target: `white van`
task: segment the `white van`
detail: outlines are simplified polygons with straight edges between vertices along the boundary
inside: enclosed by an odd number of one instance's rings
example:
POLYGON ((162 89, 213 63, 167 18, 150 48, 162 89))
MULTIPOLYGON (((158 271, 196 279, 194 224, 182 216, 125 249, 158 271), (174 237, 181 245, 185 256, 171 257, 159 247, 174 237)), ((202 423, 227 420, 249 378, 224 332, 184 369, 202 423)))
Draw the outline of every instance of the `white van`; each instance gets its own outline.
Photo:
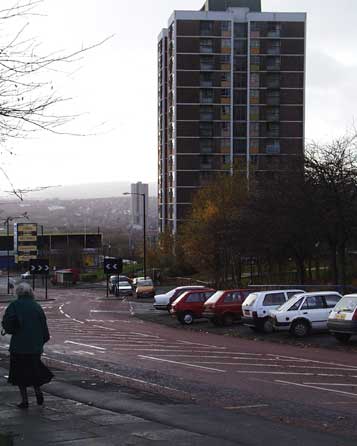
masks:
POLYGON ((274 329, 279 330, 289 330, 291 334, 297 337, 302 338, 308 335, 310 331, 315 329, 320 330, 326 330, 328 317, 336 305, 341 300, 342 295, 337 292, 320 291, 296 295, 287 302, 277 309, 270 312, 272 319, 274 329))
POLYGON ((335 337, 339 341, 342 343, 348 342, 352 335, 357 335, 357 294, 348 294, 350 295, 345 295, 331 312, 328 319, 327 326, 330 331, 335 337))
POLYGON ((270 316, 270 311, 279 307, 292 297, 293 295, 304 293, 303 290, 291 290, 276 290, 256 292, 249 294, 242 304, 243 316, 242 320, 244 324, 250 327, 254 330, 262 331, 266 333, 271 333, 273 330, 272 320, 270 316))

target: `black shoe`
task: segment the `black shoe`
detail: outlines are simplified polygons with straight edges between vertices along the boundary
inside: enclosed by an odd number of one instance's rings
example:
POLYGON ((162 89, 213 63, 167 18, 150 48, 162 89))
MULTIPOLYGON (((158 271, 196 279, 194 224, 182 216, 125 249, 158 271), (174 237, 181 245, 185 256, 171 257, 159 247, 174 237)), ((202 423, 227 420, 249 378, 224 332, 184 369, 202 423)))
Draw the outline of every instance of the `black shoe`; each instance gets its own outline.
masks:
POLYGON ((29 405, 28 402, 22 402, 16 406, 20 409, 28 409, 29 405))
POLYGON ((41 406, 44 404, 44 398, 42 393, 38 393, 40 394, 36 394, 36 396, 37 404, 41 406))

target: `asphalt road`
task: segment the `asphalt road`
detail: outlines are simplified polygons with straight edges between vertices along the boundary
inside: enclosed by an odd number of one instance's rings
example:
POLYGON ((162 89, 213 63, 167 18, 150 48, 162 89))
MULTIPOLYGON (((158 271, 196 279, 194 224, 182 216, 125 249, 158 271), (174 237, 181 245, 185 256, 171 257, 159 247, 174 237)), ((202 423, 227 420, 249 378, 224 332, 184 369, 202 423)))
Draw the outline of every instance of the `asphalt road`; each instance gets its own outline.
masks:
MULTIPOLYGON (((199 404, 236 414, 242 414, 277 421, 282 425, 299 426, 322 432, 331 432, 341 436, 341 445, 347 436, 357 438, 357 363, 353 346, 348 350, 320 348, 310 344, 304 348, 300 345, 263 341, 258 338, 246 339, 242 337, 217 335, 203 330, 179 329, 137 318, 134 313, 145 313, 149 304, 105 299, 103 291, 93 290, 56 290, 56 300, 42 303, 47 315, 52 338, 46 349, 46 358, 53 365, 69 370, 78 370, 91 376, 97 376, 106 381, 123 384, 185 401, 195 401, 199 404)), ((8 341, 6 337, 1 340, 0 348, 6 349, 8 341)), ((6 306, 0 303, 0 312, 6 306)))

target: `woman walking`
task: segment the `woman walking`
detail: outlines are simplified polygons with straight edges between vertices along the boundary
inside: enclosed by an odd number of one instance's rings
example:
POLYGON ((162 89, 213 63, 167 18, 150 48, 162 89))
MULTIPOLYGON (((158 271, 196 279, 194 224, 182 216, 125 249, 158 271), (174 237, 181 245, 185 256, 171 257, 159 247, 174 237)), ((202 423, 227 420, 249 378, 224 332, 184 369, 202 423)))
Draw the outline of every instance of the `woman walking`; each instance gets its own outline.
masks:
POLYGON ((10 354, 10 366, 8 382, 19 387, 22 399, 21 403, 17 405, 21 409, 27 409, 29 405, 27 391, 27 387, 32 386, 34 387, 37 402, 38 406, 43 404, 44 398, 40 387, 44 384, 50 382, 53 376, 50 370, 42 363, 41 358, 44 344, 49 341, 50 337, 47 325, 46 317, 42 308, 34 299, 33 291, 30 285, 26 283, 20 283, 16 289, 17 299, 11 303, 6 310, 2 321, 2 325, 5 332, 12 335, 9 348, 10 354))

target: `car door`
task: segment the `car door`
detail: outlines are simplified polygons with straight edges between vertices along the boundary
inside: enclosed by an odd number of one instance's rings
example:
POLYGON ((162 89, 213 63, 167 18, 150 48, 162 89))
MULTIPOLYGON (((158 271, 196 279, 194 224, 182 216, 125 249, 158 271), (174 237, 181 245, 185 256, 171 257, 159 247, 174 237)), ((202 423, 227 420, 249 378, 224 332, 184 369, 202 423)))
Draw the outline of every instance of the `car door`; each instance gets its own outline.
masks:
POLYGON ((324 295, 314 295, 312 296, 307 296, 301 308, 301 314, 304 318, 309 320, 313 329, 320 329, 326 327, 327 315, 328 314, 323 296, 324 295))
POLYGON ((324 298, 326 310, 326 323, 324 328, 327 328, 327 321, 330 315, 337 303, 341 300, 342 296, 338 294, 328 294, 330 295, 325 295, 324 298))

